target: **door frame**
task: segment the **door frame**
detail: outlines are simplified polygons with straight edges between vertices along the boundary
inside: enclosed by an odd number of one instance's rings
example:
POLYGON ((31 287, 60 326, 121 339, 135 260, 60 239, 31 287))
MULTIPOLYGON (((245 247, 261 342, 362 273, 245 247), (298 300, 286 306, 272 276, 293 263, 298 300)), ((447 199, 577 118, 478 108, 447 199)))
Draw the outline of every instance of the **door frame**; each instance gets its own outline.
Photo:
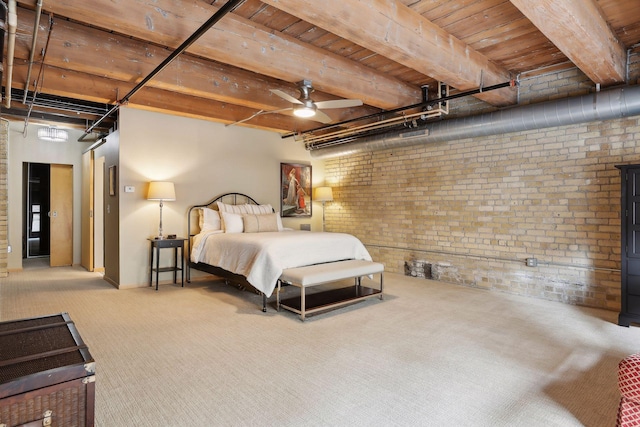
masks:
POLYGON ((94 271, 94 255, 95 251, 94 244, 94 221, 95 210, 94 185, 95 181, 94 176, 94 150, 86 151, 82 156, 82 183, 81 206, 81 265, 90 272, 94 271))

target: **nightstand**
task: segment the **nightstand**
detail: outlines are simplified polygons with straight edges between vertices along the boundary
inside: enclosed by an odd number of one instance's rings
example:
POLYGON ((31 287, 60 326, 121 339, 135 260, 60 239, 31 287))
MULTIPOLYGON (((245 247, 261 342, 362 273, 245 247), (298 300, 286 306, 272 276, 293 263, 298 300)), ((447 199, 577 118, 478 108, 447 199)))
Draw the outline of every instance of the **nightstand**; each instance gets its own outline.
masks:
POLYGON ((155 272, 155 282, 156 292, 158 288, 159 272, 173 272, 173 283, 177 283, 177 272, 181 271, 181 284, 184 288, 184 246, 187 239, 179 237, 178 238, 157 240, 158 239, 148 239, 150 242, 150 253, 149 276, 149 286, 152 286, 153 278, 153 273, 155 272), (173 266, 161 267, 159 266, 160 250, 166 248, 173 248, 173 266), (178 250, 180 250, 180 264, 178 267, 178 250), (155 267, 154 264, 154 258, 155 260, 155 267))

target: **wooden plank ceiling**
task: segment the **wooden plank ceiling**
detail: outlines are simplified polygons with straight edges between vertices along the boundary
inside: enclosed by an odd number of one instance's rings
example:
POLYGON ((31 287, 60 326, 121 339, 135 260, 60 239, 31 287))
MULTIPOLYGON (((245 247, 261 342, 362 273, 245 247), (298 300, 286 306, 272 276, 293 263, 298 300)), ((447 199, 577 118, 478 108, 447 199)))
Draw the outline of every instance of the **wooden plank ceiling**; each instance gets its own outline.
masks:
MULTIPOLYGON (((292 104, 269 90, 276 89, 298 98, 297 82, 310 79, 315 90, 311 96, 314 101, 353 98, 363 100, 364 106, 323 110, 335 123, 423 101, 422 87, 427 84, 432 92, 440 81, 460 92, 510 81, 525 73, 578 66, 592 81, 604 87, 624 84, 628 49, 640 43, 640 8, 637 0, 246 0, 223 18, 127 101, 130 106, 229 123, 246 119, 257 113, 291 108, 292 104)), ((21 116, 30 106, 35 114, 55 111, 56 106, 28 105, 37 83, 37 99, 64 98, 110 106, 115 104, 223 6, 228 0, 43 0, 35 47, 32 52, 36 0, 17 0, 17 25, 12 86, 14 93, 10 108, 2 107, 3 116, 21 116), (30 92, 25 106, 22 102, 24 89, 30 92), (34 53, 28 86, 29 57, 34 53)), ((323 125, 314 120, 293 117, 290 111, 259 115, 241 124, 285 133, 303 132, 323 125)), ((516 90, 509 87, 476 95, 486 103, 499 107, 516 104, 516 90)), ((82 112, 88 125, 100 114, 82 112)), ((60 117, 79 116, 58 111, 60 117)), ((6 64, 3 88, 6 94, 6 64)))

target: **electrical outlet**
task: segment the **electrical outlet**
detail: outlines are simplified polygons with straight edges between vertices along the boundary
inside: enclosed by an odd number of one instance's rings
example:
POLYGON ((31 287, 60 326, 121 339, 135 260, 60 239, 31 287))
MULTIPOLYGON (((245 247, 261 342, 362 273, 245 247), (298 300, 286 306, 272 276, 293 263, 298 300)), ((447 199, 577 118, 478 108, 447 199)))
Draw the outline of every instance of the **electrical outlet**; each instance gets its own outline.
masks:
POLYGON ((10 245, 8 245, 7 250, 8 253, 11 253, 12 251, 12 246, 10 245))
POLYGON ((537 267, 538 260, 535 258, 527 258, 526 261, 526 265, 530 267, 537 267))

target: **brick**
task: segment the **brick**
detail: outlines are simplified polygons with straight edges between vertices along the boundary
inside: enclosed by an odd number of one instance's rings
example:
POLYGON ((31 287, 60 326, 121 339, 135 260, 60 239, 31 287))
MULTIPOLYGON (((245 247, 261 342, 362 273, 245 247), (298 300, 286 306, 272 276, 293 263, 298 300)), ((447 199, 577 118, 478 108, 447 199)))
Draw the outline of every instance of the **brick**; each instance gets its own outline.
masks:
MULTIPOLYGON (((340 203, 329 204, 326 209, 327 229, 352 233, 361 238, 375 259, 385 263, 390 271, 401 273, 407 261, 426 258, 434 265, 441 264, 437 279, 457 284, 613 310, 620 309, 620 179, 616 164, 640 162, 640 120, 637 116, 622 119, 471 139, 383 151, 325 161, 325 177, 330 182, 340 182, 340 187, 333 189, 340 203), (531 257, 539 259, 538 268, 525 267, 525 259, 531 257)), ((585 77, 577 70, 530 79, 521 91, 526 90, 528 99, 538 102, 548 94, 535 93, 552 85, 563 94, 584 92, 585 77)), ((471 102, 460 106, 460 111, 483 107, 481 103, 471 102)))

